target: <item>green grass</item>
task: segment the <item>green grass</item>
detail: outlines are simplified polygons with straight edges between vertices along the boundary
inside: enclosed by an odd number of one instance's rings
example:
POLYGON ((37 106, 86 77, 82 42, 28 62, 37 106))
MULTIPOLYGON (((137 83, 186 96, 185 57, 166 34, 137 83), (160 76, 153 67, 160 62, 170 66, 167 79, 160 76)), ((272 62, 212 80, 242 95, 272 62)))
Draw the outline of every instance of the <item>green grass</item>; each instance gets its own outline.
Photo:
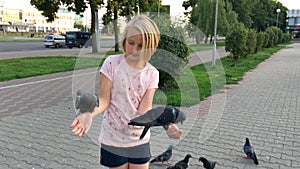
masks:
POLYGON ((52 56, 47 57, 29 57, 13 59, 0 60, 0 81, 4 81, 22 78, 35 76, 60 72, 71 71, 75 69, 82 69, 92 67, 98 67, 102 63, 102 59, 94 58, 80 58, 80 60, 76 57, 68 57, 52 56))
POLYGON ((199 51, 208 50, 212 49, 213 46, 209 44, 190 44, 189 46, 189 50, 190 52, 194 52, 199 51))
POLYGON ((183 71, 186 72, 191 71, 193 75, 185 73, 181 78, 176 80, 178 84, 180 83, 184 83, 184 87, 180 87, 176 89, 169 88, 163 89, 156 94, 154 100, 154 104, 165 104, 179 106, 191 106, 196 104, 200 101, 205 99, 213 93, 219 92, 224 90, 226 84, 236 84, 243 79, 244 74, 252 69, 256 68, 259 64, 269 58, 273 54, 286 46, 277 46, 273 48, 264 49, 256 54, 249 55, 245 58, 240 58, 238 62, 232 67, 231 65, 234 63, 232 58, 228 57, 221 58, 220 60, 216 62, 216 67, 211 69, 211 62, 194 66, 190 68, 187 68, 183 71))
MULTIPOLYGON (((206 44, 200 43, 202 44, 190 44, 189 46, 189 50, 190 52, 194 52, 206 50, 212 50, 213 46, 213 44, 206 44)), ((216 44, 217 47, 225 46, 225 41, 217 41, 216 44)))
MULTIPOLYGON (((178 88, 165 88, 159 89, 154 98, 154 104, 165 104, 177 106, 191 106, 199 103, 199 101, 204 100, 213 93, 218 92, 224 88, 226 84, 235 84, 242 80, 245 73, 257 67, 257 65, 267 59, 273 54, 286 46, 279 45, 273 48, 264 49, 256 54, 249 55, 245 58, 240 58, 234 67, 230 66, 233 64, 233 59, 227 56, 216 61, 216 68, 211 68, 211 62, 207 63, 185 68, 181 77, 176 80, 178 88)), ((0 81, 4 81, 21 78, 67 71, 71 71, 77 69, 82 69, 92 67, 98 67, 103 61, 103 59, 95 58, 60 57, 54 56, 48 57, 30 57, 4 60, 0 60, 0 81)))

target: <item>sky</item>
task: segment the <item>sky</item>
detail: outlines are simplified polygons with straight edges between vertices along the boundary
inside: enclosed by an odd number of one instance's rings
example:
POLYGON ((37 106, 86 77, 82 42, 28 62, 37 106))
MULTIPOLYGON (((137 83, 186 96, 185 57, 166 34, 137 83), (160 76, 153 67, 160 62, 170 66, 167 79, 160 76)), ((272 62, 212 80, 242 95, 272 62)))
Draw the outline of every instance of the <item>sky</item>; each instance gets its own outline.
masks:
POLYGON ((298 0, 277 0, 280 2, 289 9, 291 10, 292 9, 300 9, 300 1, 298 0))
MULTIPOLYGON (((26 7, 30 7, 30 0, 0 0, 0 5, 7 6, 11 8, 20 8, 26 6, 26 7)), ((300 9, 300 0, 277 0, 280 2, 289 9, 300 9)), ((169 3, 173 3, 177 1, 178 3, 182 3, 182 0, 163 0, 164 1, 168 3, 168 1, 170 1, 169 3)), ((175 6, 181 7, 181 5, 177 5, 175 6)))

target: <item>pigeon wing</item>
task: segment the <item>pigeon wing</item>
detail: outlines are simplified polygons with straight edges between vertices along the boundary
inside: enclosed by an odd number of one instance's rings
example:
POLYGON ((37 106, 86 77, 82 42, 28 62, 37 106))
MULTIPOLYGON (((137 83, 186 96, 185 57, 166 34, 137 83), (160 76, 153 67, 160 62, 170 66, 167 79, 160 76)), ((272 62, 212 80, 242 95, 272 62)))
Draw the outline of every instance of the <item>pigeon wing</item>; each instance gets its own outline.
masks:
POLYGON ((76 93, 75 108, 78 109, 79 109, 80 113, 89 112, 93 111, 93 109, 97 106, 99 106, 99 104, 97 96, 94 94, 90 94, 92 93, 85 92, 81 90, 78 90, 76 93))
POLYGON ((156 124, 156 119, 160 117, 163 113, 164 111, 164 107, 158 107, 151 109, 145 113, 146 114, 140 116, 133 119, 128 123, 129 125, 144 126, 152 126, 156 124))
POLYGON ((184 169, 188 168, 188 163, 181 161, 177 163, 176 162, 175 167, 177 169, 184 169))
POLYGON ((156 162, 162 162, 167 161, 171 158, 172 154, 172 151, 173 147, 174 146, 170 145, 167 150, 157 156, 157 157, 150 161, 151 163, 156 162))
POLYGON ((156 121, 157 121, 157 125, 160 125, 165 126, 171 123, 175 122, 176 118, 176 112, 175 108, 171 107, 165 107, 165 108, 162 114, 160 114, 162 115, 158 117, 156 121))

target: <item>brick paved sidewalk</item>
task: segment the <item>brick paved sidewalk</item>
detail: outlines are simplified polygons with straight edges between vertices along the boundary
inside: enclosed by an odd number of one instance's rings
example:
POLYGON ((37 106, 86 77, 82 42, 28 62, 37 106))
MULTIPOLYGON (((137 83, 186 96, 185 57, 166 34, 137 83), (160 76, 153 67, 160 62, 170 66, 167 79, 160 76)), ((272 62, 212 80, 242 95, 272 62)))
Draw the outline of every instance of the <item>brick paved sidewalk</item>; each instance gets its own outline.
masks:
MULTIPOLYGON (((176 148, 171 162, 175 162, 189 153, 194 157, 189 168, 203 168, 196 158, 204 156, 217 161, 217 168, 260 168, 265 169, 300 168, 300 151, 297 149, 300 145, 300 105, 299 101, 300 93, 300 58, 298 54, 300 49, 300 44, 292 44, 290 48, 284 49, 277 53, 264 63, 260 64, 258 68, 247 74, 242 82, 224 93, 218 93, 197 105, 182 109, 190 114, 187 121, 178 127, 184 130, 184 137, 180 140, 169 140, 161 129, 152 130, 151 146, 153 155, 158 154, 170 144, 174 144, 176 148), (256 151, 260 164, 256 167, 252 161, 243 158, 242 147, 244 143, 245 137, 249 137, 256 151)), ((79 138, 72 135, 69 126, 75 115, 73 106, 72 87, 79 85, 87 87, 95 87, 96 82, 90 82, 90 78, 97 79, 95 70, 91 69, 84 72, 77 72, 74 79, 73 72, 69 72, 47 76, 37 77, 30 79, 0 83, 0 116, 0 168, 26 169, 53 168, 57 169, 76 168, 94 169, 103 167, 99 165, 99 148, 97 141, 102 116, 96 118, 90 131, 86 136, 79 138)), ((152 169, 167 168, 162 166, 151 165, 152 169)))

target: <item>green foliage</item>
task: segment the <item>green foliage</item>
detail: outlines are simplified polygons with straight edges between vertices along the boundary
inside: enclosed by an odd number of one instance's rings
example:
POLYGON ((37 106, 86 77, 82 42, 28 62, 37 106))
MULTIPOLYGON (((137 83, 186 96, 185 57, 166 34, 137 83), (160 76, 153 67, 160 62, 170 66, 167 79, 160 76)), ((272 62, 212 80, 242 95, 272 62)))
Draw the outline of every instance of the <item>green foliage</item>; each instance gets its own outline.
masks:
POLYGON ((267 46, 269 48, 273 47, 275 44, 275 40, 277 39, 276 34, 272 28, 270 27, 269 26, 266 30, 266 32, 269 36, 269 38, 267 46))
POLYGON ((246 55, 246 45, 247 35, 247 31, 244 25, 240 23, 239 24, 235 24, 230 31, 225 40, 226 45, 225 50, 230 53, 235 61, 238 61, 239 57, 245 57, 246 55))
MULTIPOLYGON (((276 9, 281 9, 281 13, 280 11, 278 19, 278 24, 281 30, 285 30, 287 16, 286 11, 289 9, 281 4, 279 1, 271 0, 225 0, 226 6, 232 6, 232 10, 237 13, 239 23, 240 22, 241 22, 248 28, 254 29, 258 31, 265 31, 268 27, 276 24, 277 20, 276 21, 277 16, 276 9)), ((227 13, 231 11, 230 8, 226 8, 227 12, 227 13)))
POLYGON ((257 34, 255 30, 253 29, 249 29, 247 35, 246 46, 247 54, 251 54, 255 53, 255 51, 257 44, 257 34))
MULTIPOLYGON (((187 6, 193 6, 190 16, 190 23, 191 23, 190 27, 192 28, 190 34, 191 35, 195 37, 197 41, 197 43, 200 43, 200 39, 204 37, 203 34, 206 37, 205 42, 206 44, 208 41, 208 37, 212 37, 214 34, 215 13, 216 7, 216 1, 214 0, 210 0, 194 1, 190 0, 189 2, 186 2, 182 5, 187 6)), ((226 16, 225 4, 224 0, 219 0, 218 3, 218 8, 217 25, 218 29, 217 30, 218 35, 225 36, 229 26, 226 16)))
POLYGON ((185 41, 184 32, 181 32, 182 29, 178 29, 171 24, 168 18, 160 17, 154 19, 154 20, 159 28, 161 33, 161 37, 158 46, 157 50, 152 57, 150 62, 159 69, 160 73, 160 82, 159 87, 177 88, 176 80, 181 74, 183 68, 188 64, 189 49, 185 41))
POLYGON ((291 39, 292 39, 290 34, 283 34, 282 37, 282 43, 286 43, 291 41, 291 39))
POLYGON ((253 0, 251 0, 251 3, 250 0, 237 0, 239 1, 233 0, 228 0, 225 2, 230 3, 231 3, 234 11, 238 14, 238 21, 243 23, 247 28, 250 28, 252 23, 251 16, 252 10, 255 3, 256 2, 253 0), (253 2, 254 1, 254 4, 253 2))
POLYGON ((278 37, 277 42, 277 44, 281 43, 284 41, 282 39, 283 33, 281 29, 278 28, 274 30, 276 31, 278 37))
POLYGON ((256 41, 257 45, 256 46, 255 53, 256 53, 261 50, 262 50, 262 49, 264 46, 265 34, 264 36, 265 32, 258 32, 257 34, 256 41))
POLYGON ((283 32, 278 28, 274 26, 270 27, 268 27, 266 31, 269 35, 269 42, 267 46, 268 47, 273 47, 274 45, 278 45, 277 44, 282 42, 282 36, 283 32))
POLYGON ((268 46, 270 39, 270 35, 266 32, 264 32, 264 42, 263 46, 264 48, 268 47, 268 46))

